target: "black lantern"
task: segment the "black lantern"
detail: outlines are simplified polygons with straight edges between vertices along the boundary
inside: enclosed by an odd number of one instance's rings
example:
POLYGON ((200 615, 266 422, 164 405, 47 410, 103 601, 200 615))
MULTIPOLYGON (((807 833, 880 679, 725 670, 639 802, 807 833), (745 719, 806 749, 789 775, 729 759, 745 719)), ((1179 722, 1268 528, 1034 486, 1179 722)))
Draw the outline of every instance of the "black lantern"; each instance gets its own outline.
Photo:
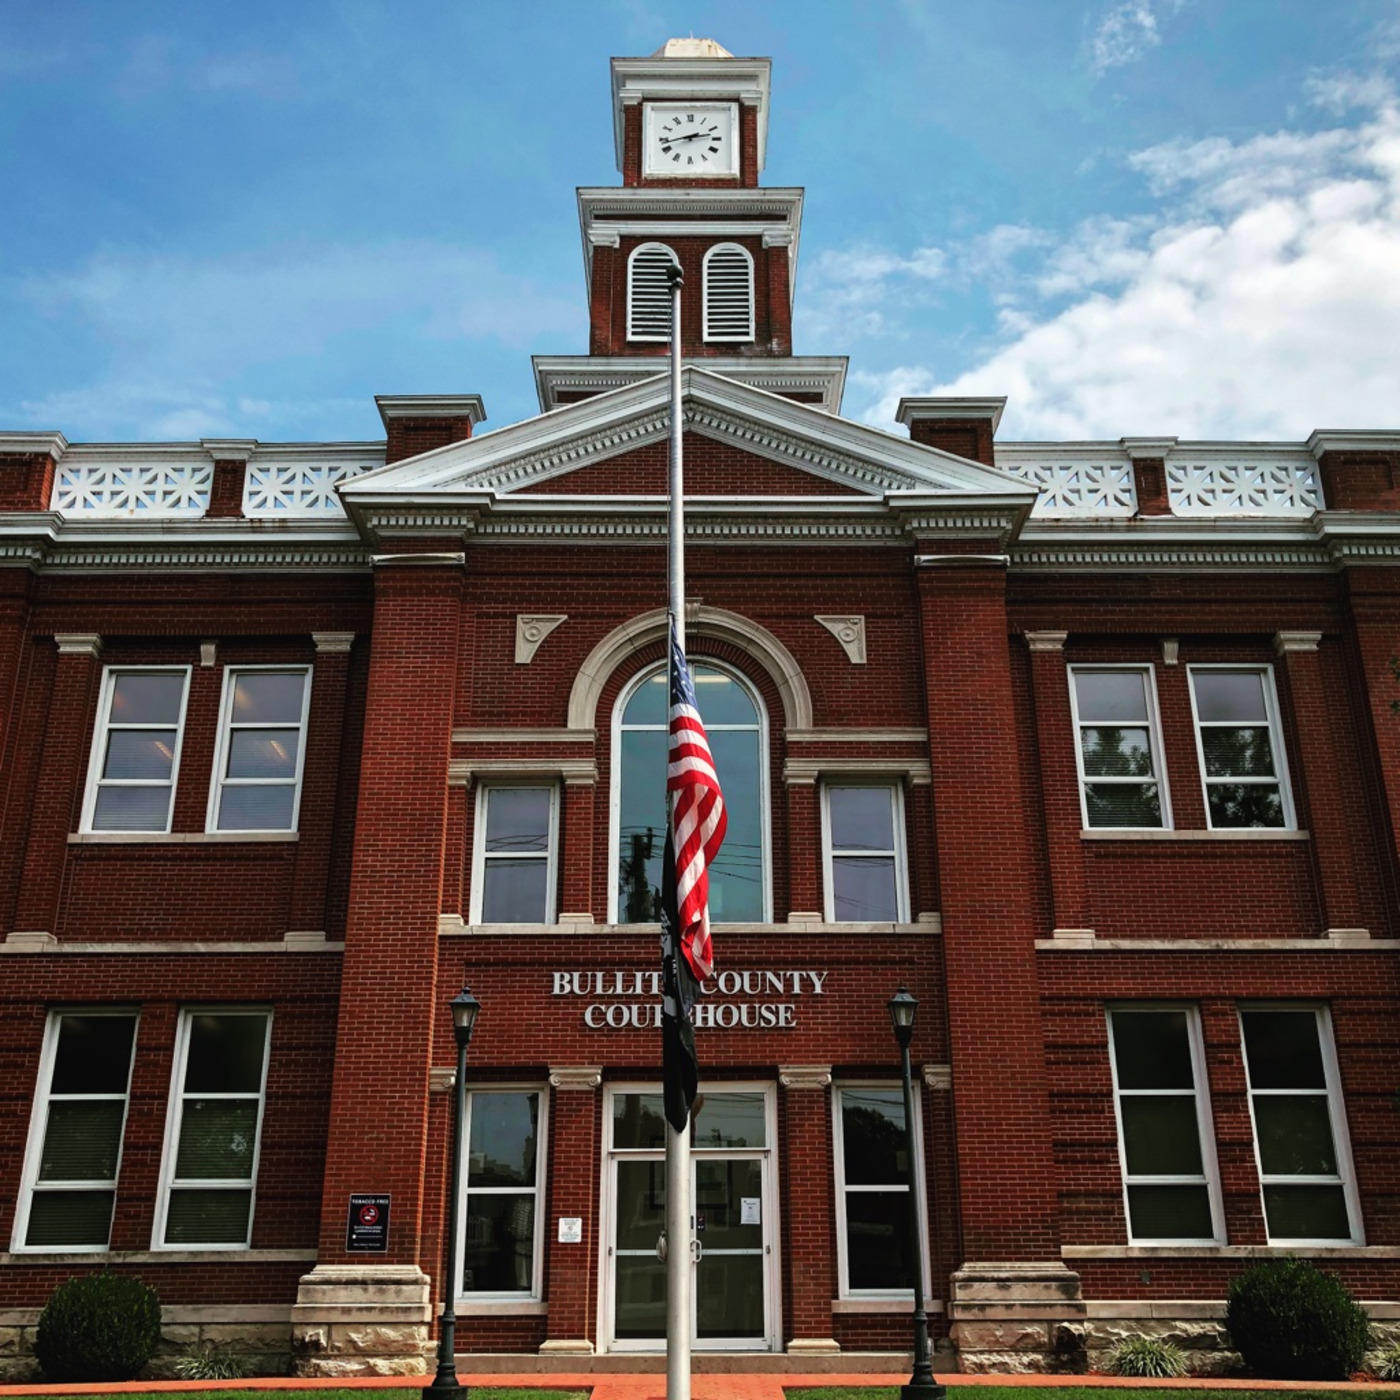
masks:
POLYGON ((458 1280, 457 1246, 458 1242, 461 1186, 462 1134, 465 1115, 465 1074, 467 1051, 481 1005, 464 983, 461 991, 449 1002, 457 1051, 453 1104, 448 1223, 445 1254, 437 1370, 433 1380, 422 1392, 423 1400, 463 1400, 467 1393, 455 1370, 455 1298, 458 1280))
POLYGON ((914 1127, 912 1072, 909 1050, 919 1001, 902 985, 887 1004, 891 1025, 901 1054, 906 1136, 906 1153, 909 1166, 908 1225, 910 1237, 914 1303, 913 1321, 914 1335, 913 1369, 910 1381, 901 1388, 902 1400, 945 1400, 946 1388, 936 1382, 932 1372, 923 1273, 923 1257, 918 1204, 917 1146, 914 1127))

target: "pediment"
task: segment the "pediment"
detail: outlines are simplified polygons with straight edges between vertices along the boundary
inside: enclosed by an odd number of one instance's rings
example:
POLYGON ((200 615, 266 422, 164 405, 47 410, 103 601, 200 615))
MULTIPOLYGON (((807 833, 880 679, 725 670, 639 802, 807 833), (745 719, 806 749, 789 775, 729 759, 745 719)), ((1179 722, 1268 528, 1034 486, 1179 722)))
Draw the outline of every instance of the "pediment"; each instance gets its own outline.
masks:
MULTIPOLYGON (((1024 484, 988 467, 688 365, 682 370, 682 407, 687 441, 694 443, 695 475, 686 477, 687 496, 835 496, 882 500, 894 495, 994 496, 1004 500, 1033 493, 1024 484)), ((663 371, 652 378, 356 477, 340 487, 348 505, 433 504, 540 495, 583 499, 622 495, 663 495, 671 406, 669 377, 663 371)))

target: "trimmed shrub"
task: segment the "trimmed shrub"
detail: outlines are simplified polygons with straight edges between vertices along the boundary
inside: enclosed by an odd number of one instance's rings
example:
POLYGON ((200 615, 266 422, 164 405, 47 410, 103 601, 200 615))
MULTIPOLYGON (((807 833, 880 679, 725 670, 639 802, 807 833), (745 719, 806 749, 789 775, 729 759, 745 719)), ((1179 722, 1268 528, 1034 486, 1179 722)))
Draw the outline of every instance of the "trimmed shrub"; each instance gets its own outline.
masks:
POLYGON ((1381 1353, 1376 1366, 1376 1373, 1381 1380, 1389 1382, 1400 1382, 1400 1341, 1391 1345, 1381 1353))
POLYGON ((140 1280, 103 1271, 67 1280, 55 1288, 38 1320, 34 1351, 47 1379, 53 1382, 96 1382, 132 1380, 153 1356, 160 1338, 161 1313, 157 1294, 140 1280))
POLYGON ((1262 1377, 1304 1380, 1345 1380, 1361 1366, 1371 1336, 1366 1313, 1336 1276, 1319 1270, 1309 1261, 1289 1257, 1262 1262, 1234 1278, 1229 1287, 1226 1321, 1234 1345, 1251 1371, 1262 1377))
POLYGON ((175 1373, 181 1380, 229 1380, 243 1378, 247 1373, 241 1355, 218 1343, 205 1341, 193 1345, 187 1354, 177 1359, 174 1365, 175 1373))
POLYGON ((1129 1377, 1169 1378, 1184 1375, 1186 1371, 1185 1357, 1180 1348, 1165 1339, 1143 1336, 1122 1339, 1109 1350, 1108 1367, 1113 1374, 1129 1377))

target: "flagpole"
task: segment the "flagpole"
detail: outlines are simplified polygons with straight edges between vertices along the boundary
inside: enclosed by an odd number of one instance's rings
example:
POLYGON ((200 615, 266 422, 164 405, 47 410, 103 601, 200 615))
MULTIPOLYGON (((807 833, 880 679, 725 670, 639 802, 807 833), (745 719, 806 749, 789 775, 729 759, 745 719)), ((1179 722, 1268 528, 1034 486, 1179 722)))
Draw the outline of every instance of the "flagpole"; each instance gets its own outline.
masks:
MULTIPOLYGON (((690 1334, 693 1225, 690 1196, 689 1124, 680 1132, 668 1120, 666 1128, 666 1196, 667 1400, 691 1400, 690 1334)), ((681 270, 677 262, 666 269, 671 291, 669 518, 668 541, 668 610, 681 653, 685 652, 684 512, 683 505, 681 354, 681 270)), ((672 694, 671 648, 668 643, 668 696, 672 694)))

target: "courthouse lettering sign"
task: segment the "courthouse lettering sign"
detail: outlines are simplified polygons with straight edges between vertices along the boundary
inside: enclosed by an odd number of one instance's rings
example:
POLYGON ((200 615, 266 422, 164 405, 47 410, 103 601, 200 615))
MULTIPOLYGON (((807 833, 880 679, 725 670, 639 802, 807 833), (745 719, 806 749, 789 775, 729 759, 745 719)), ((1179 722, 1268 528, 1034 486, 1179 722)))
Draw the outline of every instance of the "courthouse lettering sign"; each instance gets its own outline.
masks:
MULTIPOLYGON (((825 995, 826 971, 804 970, 726 970, 702 983, 694 1017, 696 1029, 776 1029, 794 1027, 801 998, 825 995)), ((661 1022, 661 971, 624 970, 561 972, 552 973, 552 996, 582 999, 584 1025, 591 1029, 659 1029, 661 1022)))

